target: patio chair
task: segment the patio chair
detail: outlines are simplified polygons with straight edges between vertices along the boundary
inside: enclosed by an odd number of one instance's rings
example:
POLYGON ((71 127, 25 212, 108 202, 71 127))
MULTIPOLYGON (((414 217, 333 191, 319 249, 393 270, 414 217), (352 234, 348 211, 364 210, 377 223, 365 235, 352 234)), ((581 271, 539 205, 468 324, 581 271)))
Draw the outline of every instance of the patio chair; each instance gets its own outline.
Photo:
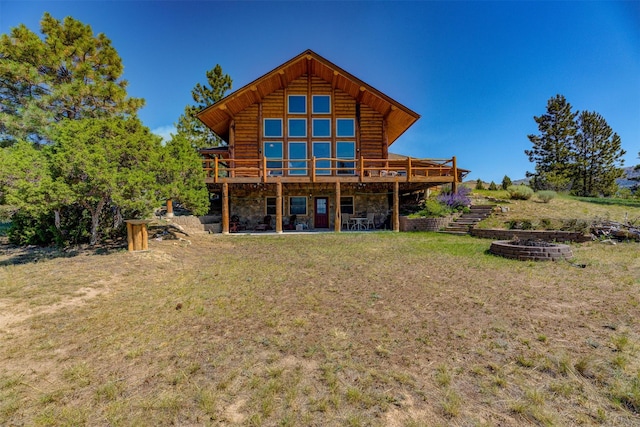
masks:
POLYGON ((283 229, 288 230, 295 230, 296 227, 297 215, 294 214, 289 217, 288 224, 283 225, 283 229))
POLYGON ((367 229, 371 229, 375 228, 375 213, 368 213, 366 217, 367 217, 366 223, 366 227, 367 229))
POLYGON ((266 215, 263 219, 263 222, 258 224, 254 229, 256 231, 265 231, 270 230, 272 229, 271 224, 272 217, 270 215, 266 215))
POLYGON ((351 214, 345 213, 341 215, 341 227, 349 229, 351 224, 350 225, 350 220, 351 214))

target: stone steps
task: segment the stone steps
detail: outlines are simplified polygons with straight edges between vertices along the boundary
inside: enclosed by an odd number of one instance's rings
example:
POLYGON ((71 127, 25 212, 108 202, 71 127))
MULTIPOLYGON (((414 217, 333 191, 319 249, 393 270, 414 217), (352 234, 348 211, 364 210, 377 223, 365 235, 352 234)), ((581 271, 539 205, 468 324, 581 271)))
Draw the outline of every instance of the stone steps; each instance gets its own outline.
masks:
POLYGON ((492 214, 493 209, 493 205, 472 205, 470 208, 470 212, 463 214, 445 227, 442 231, 444 233, 460 235, 468 234, 475 225, 492 214))

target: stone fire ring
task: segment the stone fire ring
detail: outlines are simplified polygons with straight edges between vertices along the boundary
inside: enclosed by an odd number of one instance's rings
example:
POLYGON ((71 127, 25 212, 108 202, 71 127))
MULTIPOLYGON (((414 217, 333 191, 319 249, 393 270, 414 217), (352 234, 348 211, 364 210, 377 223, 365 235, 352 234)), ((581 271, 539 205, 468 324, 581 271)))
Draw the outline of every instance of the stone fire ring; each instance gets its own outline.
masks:
POLYGON ((519 245, 511 241, 493 241, 490 247, 490 253, 508 258, 520 260, 547 261, 558 261, 564 259, 571 259, 573 256, 570 246, 563 244, 548 244, 544 246, 519 245))

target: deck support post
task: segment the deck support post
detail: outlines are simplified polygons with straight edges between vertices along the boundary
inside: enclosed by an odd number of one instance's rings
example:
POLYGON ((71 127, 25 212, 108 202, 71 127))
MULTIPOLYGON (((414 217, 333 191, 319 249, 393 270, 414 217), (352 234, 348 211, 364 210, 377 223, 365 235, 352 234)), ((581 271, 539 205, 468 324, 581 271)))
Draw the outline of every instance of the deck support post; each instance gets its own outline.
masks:
POLYGON ((452 162, 453 175, 452 192, 455 194, 459 193, 458 192, 458 174, 456 157, 454 156, 453 155, 452 162))
POLYGON ((229 192, 228 183, 224 182, 222 186, 222 234, 229 234, 229 192))
POLYGON ((166 202, 166 214, 167 218, 173 218, 174 216, 172 200, 170 197, 166 202))
POLYGON ((282 183, 279 177, 277 181, 276 204, 276 233, 283 233, 283 229, 282 224, 283 220, 282 215, 282 200, 283 194, 282 187, 282 183))
POLYGON ((392 214, 393 230, 395 232, 400 232, 399 217, 399 183, 397 179, 394 183, 393 206, 393 216, 392 214))
POLYGON ((338 233, 341 232, 342 221, 341 220, 341 205, 340 207, 341 192, 340 181, 336 181, 335 186, 335 206, 334 231, 338 233))

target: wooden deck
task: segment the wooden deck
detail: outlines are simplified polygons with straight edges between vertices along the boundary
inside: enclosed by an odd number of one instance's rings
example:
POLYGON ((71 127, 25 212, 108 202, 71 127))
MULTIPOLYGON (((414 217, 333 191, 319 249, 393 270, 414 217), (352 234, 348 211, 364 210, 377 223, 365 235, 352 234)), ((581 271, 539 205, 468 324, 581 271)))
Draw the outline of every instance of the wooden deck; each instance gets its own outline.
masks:
POLYGON ((205 182, 209 184, 227 183, 231 184, 238 183, 329 183, 411 183, 440 184, 461 182, 468 171, 457 168, 455 157, 446 160, 408 158, 404 160, 374 159, 352 159, 320 158, 302 159, 293 161, 266 159, 203 159, 203 167, 206 173, 205 182), (295 163, 296 167, 288 166, 295 163), (274 161, 278 167, 273 167, 274 161))

